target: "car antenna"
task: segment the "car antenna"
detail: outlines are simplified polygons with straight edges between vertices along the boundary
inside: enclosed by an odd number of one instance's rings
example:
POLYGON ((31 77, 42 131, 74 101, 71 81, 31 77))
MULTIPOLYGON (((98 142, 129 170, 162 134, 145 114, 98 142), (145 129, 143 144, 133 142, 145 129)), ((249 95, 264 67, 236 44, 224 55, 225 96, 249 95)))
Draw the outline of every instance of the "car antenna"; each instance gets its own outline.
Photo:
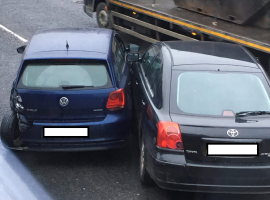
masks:
POLYGON ((66 39, 66 46, 68 52, 69 46, 68 41, 66 39))

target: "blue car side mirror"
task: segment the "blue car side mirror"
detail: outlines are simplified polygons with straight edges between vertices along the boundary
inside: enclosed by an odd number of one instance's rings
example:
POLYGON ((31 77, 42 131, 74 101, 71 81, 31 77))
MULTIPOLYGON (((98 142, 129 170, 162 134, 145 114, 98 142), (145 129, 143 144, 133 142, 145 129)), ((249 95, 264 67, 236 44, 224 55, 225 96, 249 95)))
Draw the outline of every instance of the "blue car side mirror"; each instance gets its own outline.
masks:
POLYGON ((127 56, 127 61, 130 62, 138 62, 139 60, 139 54, 137 53, 129 53, 127 56))
POLYGON ((18 48, 17 47, 17 51, 19 54, 23 54, 25 49, 27 45, 23 45, 25 46, 22 46, 18 48))

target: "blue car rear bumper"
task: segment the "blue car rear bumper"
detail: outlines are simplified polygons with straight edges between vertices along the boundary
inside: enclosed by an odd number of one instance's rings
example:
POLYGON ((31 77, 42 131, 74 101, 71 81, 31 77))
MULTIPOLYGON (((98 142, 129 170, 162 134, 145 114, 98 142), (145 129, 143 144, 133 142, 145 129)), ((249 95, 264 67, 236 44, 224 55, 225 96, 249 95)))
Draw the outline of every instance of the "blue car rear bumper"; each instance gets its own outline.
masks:
POLYGON ((95 122, 66 123, 52 123, 34 122, 33 127, 27 130, 21 134, 21 139, 23 143, 23 148, 20 148, 25 150, 58 151, 85 151, 109 149, 116 148, 120 148, 125 146, 129 140, 131 133, 131 122, 130 117, 123 117, 123 115, 112 115, 108 114, 104 120, 95 122), (89 137, 55 137, 57 138, 50 137, 48 138, 43 136, 43 127, 89 127, 89 137))
POLYGON ((27 145, 23 147, 13 148, 11 148, 15 150, 34 151, 81 151, 93 151, 106 150, 120 148, 124 147, 128 145, 128 140, 121 140, 117 141, 107 142, 94 143, 96 142, 82 143, 74 143, 66 144, 68 143, 62 144, 52 144, 48 143, 44 144, 30 143, 27 145))

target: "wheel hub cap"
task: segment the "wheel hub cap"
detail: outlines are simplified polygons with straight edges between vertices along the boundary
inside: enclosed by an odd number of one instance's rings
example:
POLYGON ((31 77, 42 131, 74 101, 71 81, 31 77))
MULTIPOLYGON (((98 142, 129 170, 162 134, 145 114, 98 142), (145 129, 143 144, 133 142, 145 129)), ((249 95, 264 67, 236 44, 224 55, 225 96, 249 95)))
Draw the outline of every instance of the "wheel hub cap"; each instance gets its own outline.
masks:
POLYGON ((104 27, 107 26, 108 22, 108 15, 106 11, 104 10, 100 11, 100 12, 98 16, 99 21, 104 27))

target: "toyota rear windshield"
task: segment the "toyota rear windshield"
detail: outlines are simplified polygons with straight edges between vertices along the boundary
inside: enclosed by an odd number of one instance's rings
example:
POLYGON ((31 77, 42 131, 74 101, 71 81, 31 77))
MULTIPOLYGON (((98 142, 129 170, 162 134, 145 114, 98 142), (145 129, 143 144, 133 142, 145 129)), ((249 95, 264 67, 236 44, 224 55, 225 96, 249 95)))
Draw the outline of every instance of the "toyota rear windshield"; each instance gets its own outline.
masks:
POLYGON ((53 90, 62 89, 95 89, 110 88, 112 87, 112 83, 110 75, 106 61, 88 60, 66 59, 59 59, 57 60, 45 60, 25 61, 22 70, 17 87, 24 89, 49 89, 53 90))
POLYGON ((263 74, 261 73, 250 73, 218 72, 209 72, 187 71, 189 72, 174 71, 173 74, 171 90, 171 104, 170 109, 171 113, 179 114, 200 115, 225 116, 235 116, 236 113, 246 111, 270 111, 269 86, 263 74), (233 113, 231 115, 227 113, 233 113))

